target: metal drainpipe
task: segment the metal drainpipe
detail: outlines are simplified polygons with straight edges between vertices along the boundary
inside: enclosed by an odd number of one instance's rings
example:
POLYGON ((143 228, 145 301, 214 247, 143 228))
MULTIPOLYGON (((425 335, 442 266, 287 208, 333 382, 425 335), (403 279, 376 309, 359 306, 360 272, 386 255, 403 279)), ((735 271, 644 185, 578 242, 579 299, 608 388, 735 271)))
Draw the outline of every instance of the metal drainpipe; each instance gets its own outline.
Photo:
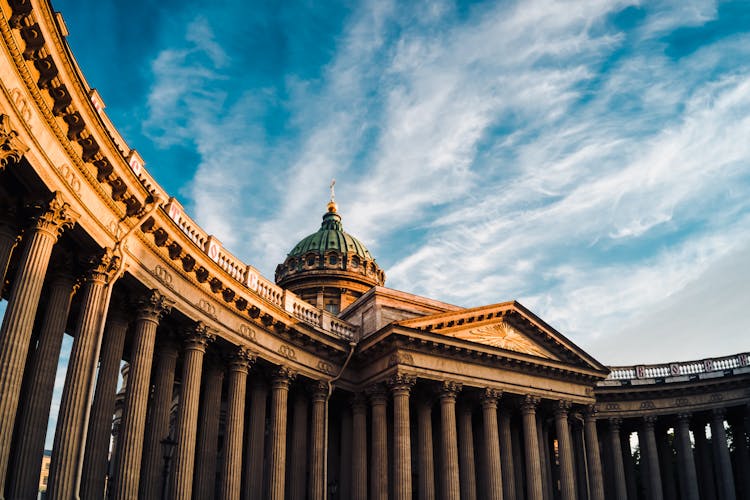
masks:
POLYGON ((328 483, 327 479, 328 465, 328 434, 329 402, 333 389, 333 383, 337 381, 342 376, 352 357, 357 345, 355 341, 351 340, 349 343, 350 350, 348 355, 338 374, 327 382, 328 391, 325 403, 324 414, 324 427, 323 446, 324 450, 323 463, 323 500, 327 500, 328 483))
POLYGON ((125 234, 115 241, 112 254, 121 256, 118 267, 107 285, 106 297, 100 319, 97 345, 95 351, 95 355, 91 370, 91 382, 87 399, 88 403, 84 415, 84 429, 78 461, 74 493, 76 499, 80 499, 80 490, 90 415, 95 390, 96 380, 96 374, 106 320, 107 315, 114 285, 120 277, 124 274, 126 257, 122 251, 121 245, 125 240, 151 216, 158 209, 165 203, 165 199, 159 197, 154 200, 154 204, 150 210, 139 219, 138 223, 131 227, 125 234))

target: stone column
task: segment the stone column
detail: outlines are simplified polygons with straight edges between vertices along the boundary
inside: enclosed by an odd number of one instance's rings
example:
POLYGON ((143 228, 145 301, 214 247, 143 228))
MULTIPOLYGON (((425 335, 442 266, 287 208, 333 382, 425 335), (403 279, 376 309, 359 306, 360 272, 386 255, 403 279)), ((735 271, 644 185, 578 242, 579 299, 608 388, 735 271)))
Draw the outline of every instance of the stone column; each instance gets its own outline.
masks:
POLYGON ((126 389, 122 421, 120 432, 122 446, 121 446, 113 493, 113 498, 117 500, 136 499, 138 495, 147 407, 150 391, 151 370, 157 329, 160 319, 171 311, 172 302, 154 288, 142 298, 137 305, 136 321, 134 325, 129 377, 126 389))
POLYGON ((594 405, 589 405, 584 413, 584 427, 585 447, 588 467, 590 494, 592 500, 604 500, 604 486, 602 466, 596 422, 594 405))
POLYGON ((576 496, 576 490, 573 459, 573 448, 568 421, 568 414, 571 404, 567 401, 558 401, 555 411, 555 422, 559 449, 561 500, 575 500, 576 496))
POLYGON ((35 498, 39 489, 39 471, 41 467, 47 425, 54 389, 55 376, 73 291, 73 278, 65 274, 58 274, 49 281, 48 289, 49 300, 41 326, 37 348, 32 354, 23 386, 23 398, 19 407, 15 445, 11 462, 11 471, 7 492, 9 498, 35 498))
POLYGON ((174 452, 173 467, 170 495, 174 500, 180 500, 192 498, 192 488, 194 476, 194 466, 199 396, 201 384, 203 361, 208 343, 213 340, 214 334, 207 326, 198 322, 191 331, 187 332, 185 340, 180 397, 176 425, 176 438, 177 444, 174 452))
POLYGON ((80 492, 81 498, 102 498, 105 491, 105 480, 107 475, 110 458, 110 445, 118 378, 128 324, 123 307, 121 304, 117 309, 110 309, 103 340, 95 393, 90 415, 80 492))
POLYGON ((652 500, 662 500, 663 498, 661 477, 657 449, 657 445, 654 431, 654 427, 656 420, 655 416, 648 415, 643 418, 643 426, 645 442, 641 444, 641 450, 644 451, 644 445, 645 443, 645 451, 648 469, 647 478, 650 493, 652 500))
POLYGON ((340 498, 352 498, 351 480, 352 464, 352 433, 353 429, 352 420, 352 414, 349 408, 344 407, 341 412, 341 434, 339 455, 341 458, 339 465, 339 472, 340 476, 339 487, 339 492, 340 498))
POLYGON ((363 394, 357 392, 352 401, 352 424, 353 428, 352 435, 353 440, 352 449, 352 500, 367 500, 367 415, 366 400, 363 394))
POLYGON ((11 255, 18 241, 20 240, 18 228, 13 224, 13 220, 16 216, 16 206, 15 202, 8 202, 3 199, 0 203, 0 212, 6 213, 6 219, 0 220, 0 286, 5 283, 5 278, 11 255))
POLYGON ((553 476, 552 464, 550 450, 550 446, 551 442, 550 438, 549 427, 543 420, 541 414, 536 413, 536 425, 539 447, 539 454, 541 461, 541 474, 543 498, 546 500, 551 500, 553 496, 553 480, 557 481, 553 476))
POLYGON ((388 496, 388 455, 386 409, 387 399, 385 391, 382 386, 379 384, 368 388, 368 395, 370 400, 372 421, 371 426, 371 447, 372 455, 370 471, 371 472, 370 483, 371 490, 370 495, 370 500, 385 500, 388 496))
POLYGON ((674 453, 668 438, 668 426, 663 426, 657 430, 657 441, 659 460, 661 466, 663 491, 665 500, 677 500, 677 494, 675 482, 674 466, 673 462, 674 458, 674 453))
POLYGON ((713 454, 706 439, 705 422, 696 418, 693 420, 694 426, 695 451, 698 461, 698 481, 701 500, 716 500, 716 490, 714 484, 713 464, 714 460, 713 454))
POLYGON ((503 483, 504 479, 501 465, 500 452, 500 441, 498 433, 498 422, 497 418, 498 402, 502 392, 498 390, 490 388, 485 388, 481 400, 483 418, 484 444, 483 444, 485 468, 485 492, 488 500, 503 500, 503 483))
POLYGON ((244 432, 244 421, 247 377, 250 365, 255 361, 256 355, 244 347, 238 347, 233 354, 229 366, 227 397, 226 430, 224 442, 225 456, 223 464, 223 472, 220 484, 220 498, 223 500, 240 499, 242 466, 242 448, 244 432))
POLYGON ((410 429, 409 397, 411 389, 416 381, 412 375, 399 373, 389 379, 389 384, 393 397, 393 416, 394 420, 393 427, 394 431, 393 436, 394 463, 393 474, 393 492, 395 500, 411 500, 412 496, 411 452, 410 429))
POLYGON ((268 500, 284 500, 286 449, 287 409, 287 404, 289 385, 295 374, 289 367, 279 366, 275 371, 272 381, 271 408, 271 421, 270 438, 268 500))
POLYGON ((514 464, 511 425, 511 417, 509 409, 502 405, 500 409, 500 439, 501 461, 503 496, 503 500, 516 500, 517 496, 516 489, 515 468, 521 464, 514 464))
MULTIPOLYGON (((750 424, 750 419, 747 411, 750 407, 746 404, 736 416, 732 423, 733 441, 736 451, 736 471, 750 471, 750 457, 745 429, 745 423, 750 424)), ((743 499, 750 500, 750 474, 744 473, 739 475, 738 479, 739 487, 738 497, 743 499)))
POLYGON ((585 448, 584 427, 582 421, 577 419, 573 420, 569 420, 570 427, 573 444, 573 456, 575 467, 575 475, 576 493, 577 497, 586 500, 590 500, 588 475, 587 458, 585 448))
POLYGON ((105 301, 107 294, 106 287, 115 269, 115 260, 110 251, 106 251, 103 257, 97 259, 89 273, 83 286, 80 311, 64 385, 58 416, 50 467, 48 500, 68 500, 78 496, 76 481, 86 434, 85 419, 90 402, 89 398, 100 335, 103 310, 106 306, 105 301))
POLYGON ((627 490, 620 434, 620 427, 623 421, 618 418, 609 418, 609 431, 610 445, 612 456, 612 467, 614 478, 614 490, 616 500, 628 500, 627 490))
POLYGON ((266 412, 268 389, 264 380, 259 376, 254 376, 251 386, 250 417, 250 433, 246 448, 245 484, 243 496, 244 500, 261 500, 263 496, 264 483, 263 476, 263 462, 265 446, 266 412))
POLYGON ((441 469, 442 495, 445 500, 458 500, 460 496, 460 476, 459 472, 456 416, 455 407, 457 395, 462 389, 462 384, 451 381, 443 381, 440 388, 441 426, 442 437, 441 442, 441 469))
POLYGON ((680 413, 677 419, 677 427, 675 428, 677 451, 678 467, 680 479, 680 497, 686 500, 699 500, 699 493, 697 477, 689 431, 690 414, 680 413))
POLYGON ((15 420, 26 360, 31 338, 34 321, 52 249, 55 243, 64 230, 73 226, 79 215, 71 209, 69 204, 64 202, 57 191, 50 202, 45 205, 38 205, 41 213, 27 234, 23 252, 20 257, 18 267, 0 329, 0 411, 0 485, 5 485, 15 420))
POLYGON ((527 494, 529 500, 543 500, 541 461, 537 431, 536 418, 536 408, 540 402, 540 398, 527 394, 521 406, 523 425, 525 450, 526 454, 526 472, 527 494))
POLYGON ((419 500, 435 500, 434 466, 433 457, 433 439, 431 409, 431 401, 424 397, 418 400, 417 408, 418 456, 419 477, 418 494, 419 500))
MULTIPOLYGON (((313 456, 315 448, 313 444, 308 457, 307 434, 308 410, 308 395, 301 389, 293 393, 291 444, 290 449, 291 453, 289 477, 289 487, 288 496, 290 500, 305 499, 307 490, 307 467, 308 461, 312 462, 317 458, 313 456)), ((311 470, 310 482, 315 481, 311 470)), ((321 479, 316 482, 322 484, 321 479)))
POLYGON ((458 433, 459 455, 459 467, 461 498, 463 500, 475 500, 477 492, 476 477, 476 467, 474 453, 474 445, 472 419, 472 412, 469 403, 459 405, 458 413, 458 433))
POLYGON ((718 481, 720 496, 723 500, 735 500, 736 495, 733 476, 732 465, 728 448, 726 432, 724 426, 725 408, 715 408, 712 412, 711 426, 712 442, 714 451, 714 455, 718 463, 720 474, 718 481))
MULTIPOLYGON (((147 423, 144 440, 144 448, 141 466, 141 478, 139 486, 139 498, 146 500, 155 500, 160 499, 163 485, 164 450, 161 441, 169 436, 169 422, 174 390, 174 382, 178 348, 172 341, 168 341, 157 345, 156 350, 154 374, 154 392, 149 406, 147 423)), ((219 392, 222 387, 219 383, 219 392)))
MULTIPOLYGON (((221 359, 207 359, 204 365, 204 371, 199 410, 199 418, 196 448, 195 468, 196 474, 193 489, 193 498, 210 500, 215 497, 216 474, 219 461, 218 441, 220 422, 222 387, 224 378, 223 363, 221 359)), ((227 412, 227 424, 229 423, 227 412)))
MULTIPOLYGON (((635 459, 631 447, 629 432, 621 433, 620 447, 624 462, 627 492, 628 498, 637 498, 638 492, 636 481, 635 459)), ((643 469, 645 471, 647 470, 646 457, 645 447, 641 455, 644 460, 643 469)), ((648 481, 644 479, 645 487, 644 489, 648 490, 648 481)))
POLYGON ((309 498, 312 500, 324 500, 326 476, 324 463, 325 455, 325 427, 327 423, 325 417, 328 401, 328 393, 329 387, 327 383, 323 381, 318 381, 313 385, 312 400, 312 411, 311 434, 309 498))

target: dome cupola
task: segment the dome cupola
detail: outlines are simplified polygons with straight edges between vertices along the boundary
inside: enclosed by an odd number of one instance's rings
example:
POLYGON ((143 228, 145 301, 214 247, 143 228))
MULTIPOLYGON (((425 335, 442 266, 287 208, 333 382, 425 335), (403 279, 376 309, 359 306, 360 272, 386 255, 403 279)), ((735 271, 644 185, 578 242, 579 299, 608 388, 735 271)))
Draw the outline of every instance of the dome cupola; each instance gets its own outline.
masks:
POLYGON ((342 220, 335 202, 332 182, 331 187, 331 198, 327 206, 320 229, 304 238, 293 247, 282 264, 277 265, 274 279, 278 285, 295 293, 308 302, 320 308, 324 308, 336 314, 373 286, 384 284, 385 274, 379 267, 368 250, 360 241, 343 230, 342 220))

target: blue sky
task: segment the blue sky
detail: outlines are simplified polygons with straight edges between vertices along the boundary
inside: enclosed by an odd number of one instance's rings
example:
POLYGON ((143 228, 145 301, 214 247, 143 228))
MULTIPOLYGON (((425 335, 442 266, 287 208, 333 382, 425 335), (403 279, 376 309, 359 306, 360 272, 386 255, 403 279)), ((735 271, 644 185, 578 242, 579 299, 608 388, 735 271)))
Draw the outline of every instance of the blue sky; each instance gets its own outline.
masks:
POLYGON ((345 228, 368 246, 388 275, 387 286, 467 306, 517 299, 602 361, 610 365, 698 358, 747 351, 750 326, 750 17, 750 2, 676 1, 643 2, 604 0, 493 2, 393 1, 331 2, 81 2, 53 0, 70 28, 69 42, 90 85, 99 90, 111 119, 167 192, 181 200, 191 215, 236 255, 259 268, 268 278, 298 240, 318 228, 333 176, 345 228))

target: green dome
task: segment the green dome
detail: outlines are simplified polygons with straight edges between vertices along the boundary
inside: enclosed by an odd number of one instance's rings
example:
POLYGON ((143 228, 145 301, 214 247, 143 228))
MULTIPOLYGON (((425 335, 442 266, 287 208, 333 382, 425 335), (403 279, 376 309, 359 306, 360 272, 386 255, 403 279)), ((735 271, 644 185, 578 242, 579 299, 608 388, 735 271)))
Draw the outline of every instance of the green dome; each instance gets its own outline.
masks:
POLYGON ((359 294, 373 286, 383 285, 385 281, 385 274, 378 266, 368 249, 357 239, 344 231, 336 203, 332 199, 328 204, 320 229, 301 240, 287 255, 285 261, 277 266, 275 274, 275 282, 285 288, 289 287, 293 291, 308 287, 326 287, 357 290, 359 294))
POLYGON ((357 239, 344 231, 339 214, 330 210, 323 217, 323 221, 319 230, 303 239, 289 252, 288 257, 300 257, 312 253, 324 254, 332 251, 344 254, 357 255, 364 260, 373 260, 372 256, 366 247, 357 239))

